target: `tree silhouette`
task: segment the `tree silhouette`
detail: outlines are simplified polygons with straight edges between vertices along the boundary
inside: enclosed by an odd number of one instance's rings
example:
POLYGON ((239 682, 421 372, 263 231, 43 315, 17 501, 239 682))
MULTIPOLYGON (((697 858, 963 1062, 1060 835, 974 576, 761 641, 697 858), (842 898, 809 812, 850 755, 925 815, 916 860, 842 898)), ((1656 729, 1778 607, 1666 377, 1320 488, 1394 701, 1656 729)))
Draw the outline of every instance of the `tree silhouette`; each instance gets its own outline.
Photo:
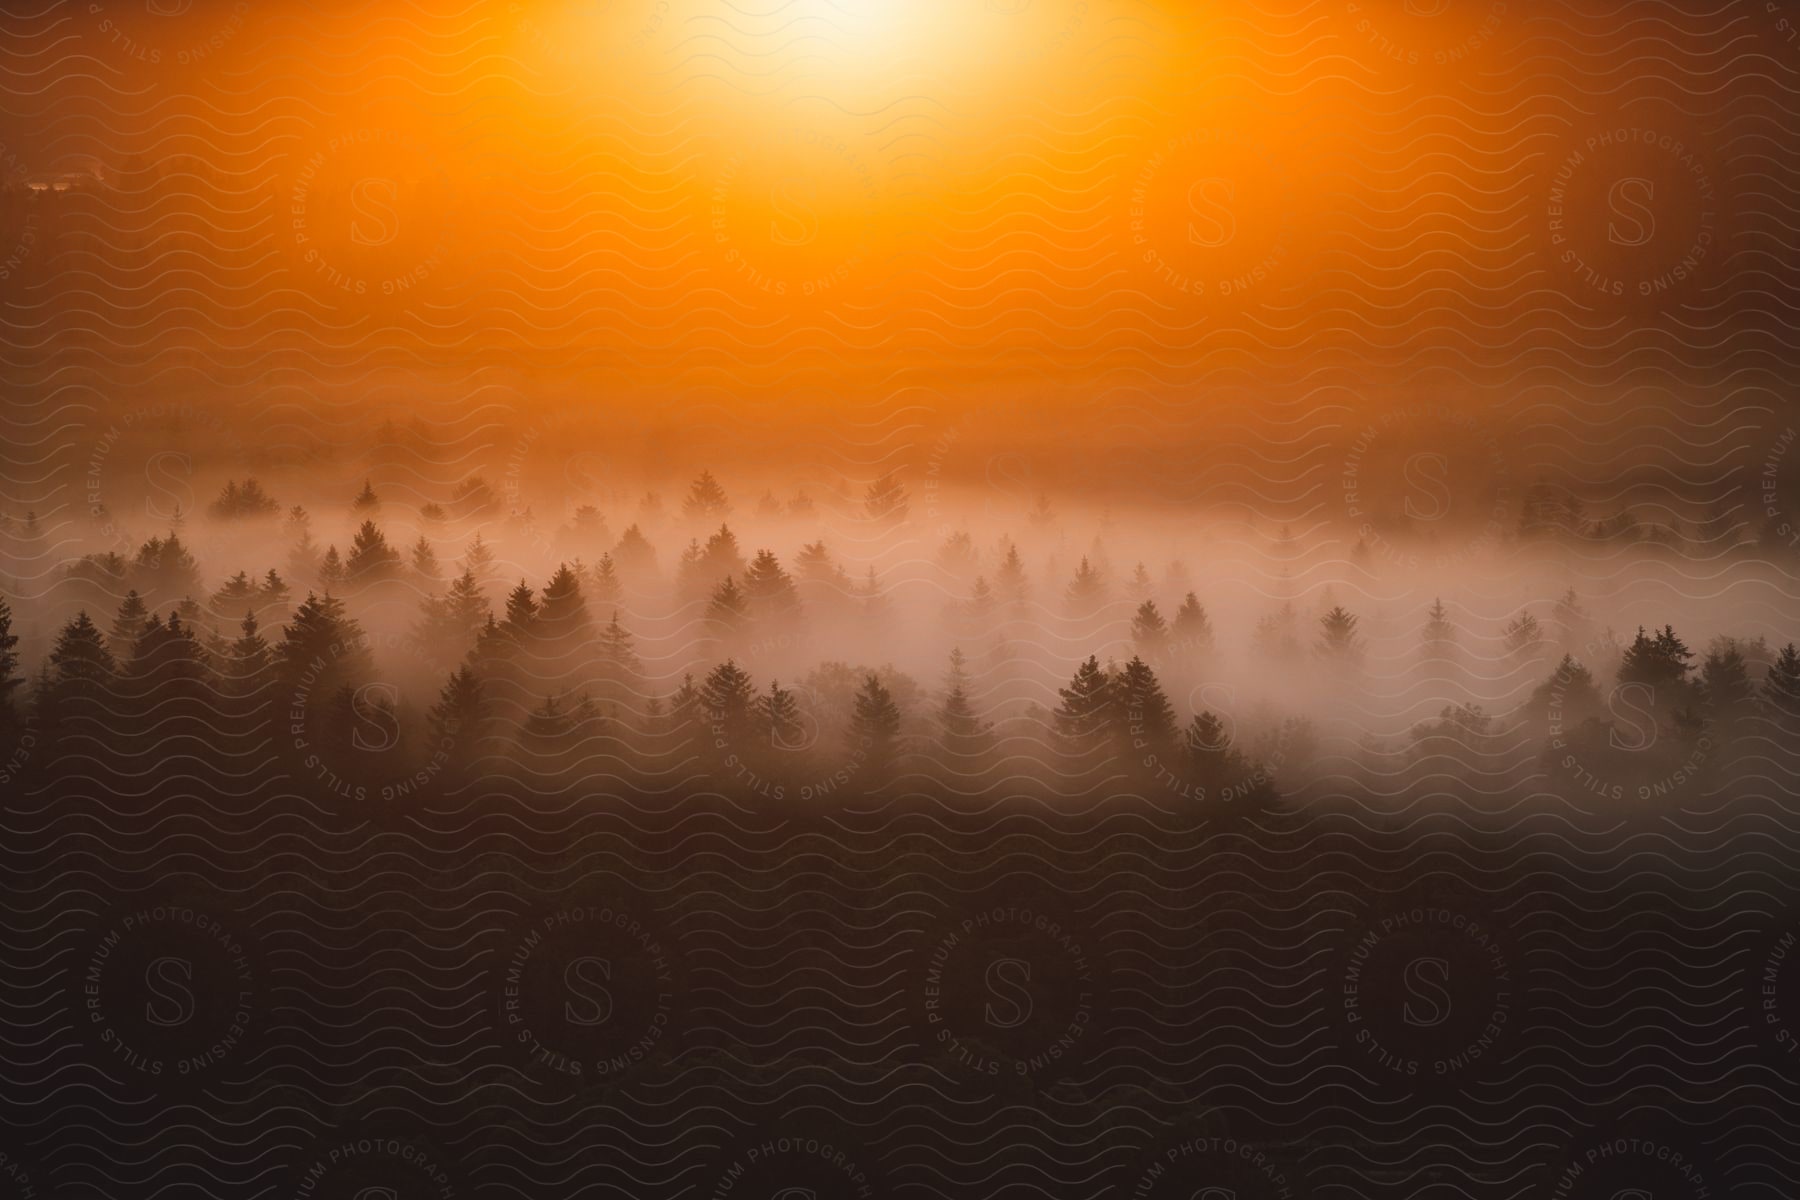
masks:
POLYGON ((771 681, 768 693, 757 698, 754 705, 754 716, 759 741, 776 749, 793 749, 800 745, 803 734, 800 709, 792 691, 780 687, 778 681, 771 681))
POLYGON ((1134 656, 1111 682, 1110 693, 1115 712, 1111 722, 1114 734, 1122 740, 1121 750, 1127 761, 1140 766, 1151 765, 1146 760, 1153 755, 1158 762, 1166 762, 1177 732, 1177 717, 1152 669, 1140 658, 1134 656))
POLYGON ((346 582, 352 586, 361 586, 398 578, 402 563, 400 553, 393 549, 372 520, 364 520, 353 538, 351 551, 344 565, 346 582))
POLYGON ((121 660, 129 658, 135 651, 137 642, 149 622, 149 610, 137 590, 131 589, 126 595, 116 612, 107 641, 108 648, 115 658, 121 660))
POLYGON ((801 616, 801 603, 795 584, 770 550, 759 550, 744 574, 744 591, 749 612, 760 622, 768 622, 777 627, 791 627, 801 616))
POLYGON ((1800 716, 1800 648, 1790 641, 1782 648, 1774 662, 1768 668, 1762 686, 1762 696, 1778 712, 1789 717, 1800 716))
POLYGON ((1146 599, 1139 606, 1132 622, 1132 637, 1134 645, 1139 653, 1156 657, 1166 645, 1169 635, 1168 627, 1153 599, 1146 599))
POLYGON ((1363 653, 1362 641, 1357 632, 1358 619, 1341 606, 1335 606, 1320 617, 1320 637, 1316 648, 1319 656, 1328 663, 1339 666, 1353 666, 1360 663, 1363 653))
POLYGON ((1100 570, 1091 565, 1088 557, 1082 556, 1074 576, 1065 591, 1065 599, 1069 613, 1079 616, 1092 614, 1104 601, 1106 589, 1100 570))
POLYGON ((13 612, 5 597, 0 597, 0 735, 9 734, 24 723, 14 694, 25 680, 20 671, 21 658, 17 649, 20 639, 13 631, 13 612))
POLYGON ((699 520, 721 518, 728 514, 731 506, 723 489, 709 471, 703 470, 691 485, 683 506, 683 512, 686 517, 699 520))
POLYGON ((902 711, 877 674, 869 673, 856 695, 850 725, 850 737, 853 750, 861 756, 862 767, 878 782, 892 764, 902 724, 902 711))
POLYGON ((729 658, 707 674, 698 692, 699 718, 712 727, 715 737, 726 744, 715 748, 725 751, 735 748, 741 751, 747 747, 753 735, 752 712, 754 689, 750 676, 729 658))
POLYGON ((1100 748, 1109 738, 1116 709, 1113 699, 1112 679, 1100 666, 1096 656, 1091 656, 1080 665, 1067 686, 1059 689, 1060 702, 1053 714, 1053 729, 1059 743, 1067 753, 1090 754, 1100 748))

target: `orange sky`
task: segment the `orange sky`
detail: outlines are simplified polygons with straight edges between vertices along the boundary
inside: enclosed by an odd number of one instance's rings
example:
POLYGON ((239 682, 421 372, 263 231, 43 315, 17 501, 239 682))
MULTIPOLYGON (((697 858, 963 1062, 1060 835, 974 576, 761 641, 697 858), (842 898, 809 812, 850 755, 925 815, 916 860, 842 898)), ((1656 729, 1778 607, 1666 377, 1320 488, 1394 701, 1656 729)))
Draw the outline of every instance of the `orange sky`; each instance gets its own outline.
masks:
POLYGON ((632 396, 714 396, 753 413, 817 415, 910 386, 951 393, 1000 387, 1068 415, 1111 388, 1178 397, 1248 377, 1304 389, 1321 369, 1371 397, 1416 388, 1422 372, 1565 370, 1588 363, 1610 379, 1624 346, 1659 354, 1675 337, 1701 361, 1727 337, 1769 340, 1760 317, 1783 310, 1754 261, 1760 231, 1786 228, 1754 200, 1780 121, 1747 84, 1719 90, 1712 52, 1663 45, 1660 74, 1648 76, 1619 32, 1551 5, 1421 1, 1270 6, 1082 0, 804 0, 730 5, 694 0, 516 0, 446 12, 394 2, 348 8, 122 0, 21 25, 48 83, 19 97, 18 175, 41 181, 95 169, 124 194, 71 202, 56 232, 105 241, 102 317, 146 355, 182 344, 234 363, 420 366, 453 372, 503 362, 632 396))

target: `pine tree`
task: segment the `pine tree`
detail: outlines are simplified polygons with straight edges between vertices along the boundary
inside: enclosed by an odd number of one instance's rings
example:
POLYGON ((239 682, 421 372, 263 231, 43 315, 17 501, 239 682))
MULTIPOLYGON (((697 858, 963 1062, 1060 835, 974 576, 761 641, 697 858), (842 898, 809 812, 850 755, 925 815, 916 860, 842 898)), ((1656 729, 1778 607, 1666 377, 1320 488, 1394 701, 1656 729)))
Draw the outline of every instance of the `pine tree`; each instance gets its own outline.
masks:
POLYGON ((1152 669, 1140 658, 1134 656, 1111 682, 1109 692, 1115 710, 1111 720, 1115 733, 1132 753, 1128 761, 1142 762, 1145 756, 1153 754, 1164 759, 1177 736, 1177 718, 1152 669))
POLYGON ((372 520, 364 520, 353 539, 351 551, 344 564, 346 583, 352 586, 360 586, 395 578, 400 574, 402 563, 400 553, 392 548, 372 520))
POLYGON ((454 662, 468 652, 481 629, 491 615, 491 610, 472 570, 466 569, 450 585, 444 594, 426 597, 421 603, 421 612, 413 632, 414 642, 421 651, 442 663, 454 662))
POLYGON ((850 737, 853 750, 858 754, 863 768, 878 780, 891 763, 897 749, 903 714, 891 694, 876 674, 870 673, 856 695, 850 725, 850 737))
POLYGON ((1742 654, 1734 647, 1723 651, 1708 654, 1701 667, 1699 685, 1707 720, 1725 736, 1732 736, 1740 722, 1752 712, 1758 694, 1742 654))
POLYGON ((467 664, 451 673, 436 702, 427 712, 427 728, 431 753, 443 752, 452 768, 463 766, 473 758, 476 749, 486 734, 489 717, 489 707, 481 680, 467 664))
POLYGON ((607 677, 629 690, 634 690, 642 677, 642 665, 634 649, 634 637, 621 624, 616 609, 600 637, 600 658, 607 677))
POLYGON ((282 640, 275 652, 276 672, 284 687, 295 689, 304 685, 312 696, 330 695, 333 689, 342 686, 356 688, 373 677, 373 660, 361 624, 347 614, 342 600, 328 594, 309 593, 282 631, 282 640))
POLYGON ((1145 565, 1140 561, 1135 565, 1132 576, 1127 585, 1128 592, 1132 598, 1141 601, 1147 600, 1154 586, 1152 579, 1145 565))
POLYGON ((590 573, 590 587, 593 601, 598 605, 603 606, 615 604, 623 593, 622 584, 611 553, 607 552, 602 554, 599 560, 590 573))
POLYGON ((484 587, 497 577, 494 552, 485 542, 481 534, 477 533, 473 538, 465 551, 463 562, 464 571, 474 577, 478 586, 484 587))
POLYGON ((284 524, 283 533, 289 547, 286 563, 290 575, 303 582, 314 578, 320 566, 321 554, 312 535, 310 518, 303 506, 295 505, 290 509, 284 524))
POLYGON ((13 613, 5 597, 0 597, 0 736, 10 732, 23 725, 23 716, 13 695, 25 680, 20 673, 20 656, 18 652, 19 636, 13 632, 13 613))
POLYGON ((254 612, 248 610, 240 625, 240 636, 231 643, 220 664, 220 670, 227 693, 240 698, 253 695, 269 682, 272 668, 271 652, 267 641, 261 636, 254 612))
POLYGON ((107 641, 108 648, 116 660, 128 660, 135 651, 137 642, 147 626, 150 616, 148 609, 139 593, 135 589, 128 591, 117 611, 107 641))
POLYGON ((522 578, 509 594, 506 601, 502 628, 517 640, 529 635, 536 621, 538 607, 533 591, 522 578))
POLYGON ((749 611, 758 621, 769 622, 779 626, 797 621, 801 614, 801 602, 794 582, 770 550, 759 550, 744 574, 744 589, 749 611))
POLYGON ((886 526, 896 525, 904 520, 909 508, 909 499, 906 491, 895 472, 891 471, 882 475, 869 485, 865 494, 864 507, 865 513, 870 520, 886 526))
POLYGON ((713 591, 705 612, 706 619, 715 637, 728 637, 745 629, 749 620, 749 601, 732 577, 728 576, 713 591))
POLYGON ((1361 662, 1363 651, 1362 641, 1357 632, 1358 619, 1340 605, 1332 608, 1321 617, 1321 634, 1317 649, 1318 655, 1328 662, 1343 666, 1350 666, 1361 662))
POLYGON ((1214 647, 1213 628, 1209 618, 1194 592, 1189 591, 1177 611, 1171 630, 1171 636, 1179 645, 1191 653, 1203 656, 1210 655, 1214 647))
POLYGON ((1655 688, 1684 685, 1693 654, 1669 626, 1654 635, 1648 635, 1641 625, 1633 641, 1626 649, 1618 670, 1617 679, 1619 683, 1643 683, 1655 688))
POLYGON ((536 631, 539 637, 561 647, 566 647, 586 640, 592 634, 592 619, 582 595, 578 578, 567 564, 561 564, 543 590, 536 615, 536 631))
POLYGON ((1112 680, 1100 666, 1095 656, 1091 656, 1077 669, 1068 686, 1059 689, 1060 702, 1053 714, 1053 731, 1064 751, 1080 753, 1094 750, 1110 737, 1114 713, 1112 680))
POLYGON ((1169 633, 1168 627, 1153 599, 1145 599, 1139 606, 1132 622, 1132 637, 1134 645, 1140 654, 1155 657, 1160 653, 1168 641, 1169 633))
POLYGON ((777 750, 799 749, 803 743, 803 730, 799 705, 792 691, 780 687, 778 681, 772 681, 768 693, 755 701, 754 714, 758 738, 777 750))
POLYGON ((707 674, 698 692, 699 718, 712 726, 718 737, 730 747, 745 748, 752 733, 752 708, 754 689, 750 676, 729 659, 707 674))
POLYGON ((619 571, 624 577, 639 578, 654 573, 656 569, 656 552, 635 522, 625 530, 611 553, 619 571))
POLYGON ((364 487, 353 500, 351 507, 353 515, 367 519, 379 515, 381 503, 373 488, 370 480, 365 479, 364 487))
POLYGON ((216 614, 240 612, 256 601, 258 590, 257 584, 251 580, 246 572, 240 570, 213 593, 208 603, 209 609, 216 614))
POLYGON ((1455 629, 1448 617, 1447 610, 1440 598, 1436 598, 1428 612, 1422 635, 1422 655, 1427 662, 1435 662, 1449 659, 1455 653, 1455 629))
POLYGON ((1765 700, 1780 713, 1791 717, 1800 716, 1800 648, 1791 642, 1785 645, 1767 671, 1762 687, 1762 694, 1765 700))
POLYGON ((1027 574, 1016 544, 1008 544, 1006 553, 995 573, 995 589, 1003 602, 1016 607, 1025 604, 1028 591, 1027 574))
POLYGON ((724 491, 708 470, 704 470, 693 482, 683 505, 684 515, 690 519, 707 520, 724 517, 730 510, 730 504, 724 491))
POLYGON ((328 593, 336 590, 341 591, 347 580, 346 570, 335 545, 329 545, 318 567, 317 576, 321 589, 328 593))
POLYGON ((422 535, 415 541, 410 553, 410 564, 414 575, 434 587, 442 578, 442 569, 437 555, 428 538, 422 535))
POLYGON ((1079 616, 1091 615, 1105 599, 1105 587, 1100 571, 1092 566, 1088 558, 1083 555, 1072 580, 1065 592, 1065 599, 1070 613, 1079 616))
POLYGON ((1504 641, 1508 653, 1518 656, 1527 655, 1534 651, 1542 640, 1541 630, 1536 617, 1529 612, 1524 612, 1519 617, 1508 623, 1505 630, 1504 641))
POLYGON ((68 731, 69 721, 78 716, 107 722, 108 698, 113 695, 119 677, 117 662, 107 648, 105 637, 83 610, 60 631, 48 660, 47 671, 37 695, 38 716, 53 740, 68 731))
POLYGON ((968 764, 966 760, 988 754, 996 743, 992 723, 978 718, 967 694, 968 681, 966 658, 960 648, 953 648, 950 654, 945 696, 938 715, 943 749, 955 759, 963 761, 950 764, 967 770, 968 764))

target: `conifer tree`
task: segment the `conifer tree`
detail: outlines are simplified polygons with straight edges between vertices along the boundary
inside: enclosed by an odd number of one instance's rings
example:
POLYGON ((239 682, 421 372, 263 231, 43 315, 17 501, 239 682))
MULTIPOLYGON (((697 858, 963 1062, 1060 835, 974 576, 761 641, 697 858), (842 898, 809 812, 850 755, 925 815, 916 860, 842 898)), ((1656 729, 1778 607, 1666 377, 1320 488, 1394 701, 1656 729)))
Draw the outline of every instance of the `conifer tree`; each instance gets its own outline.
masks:
POLYGON ((858 754, 864 770, 870 773, 873 782, 878 781, 891 764, 897 749, 903 714, 889 691, 882 683, 878 675, 870 673, 856 694, 850 726, 850 736, 853 752, 858 754))
POLYGON ((778 750, 798 749, 802 744, 803 730, 799 705, 792 691, 780 687, 778 681, 771 681, 768 693, 757 698, 753 707, 759 740, 778 750))
POLYGON ((147 606, 138 592, 134 589, 127 592, 116 613, 107 641, 108 648, 116 660, 127 660, 134 654, 138 639, 147 627, 150 617, 147 606))
POLYGON ((396 578, 400 573, 402 562, 399 552, 393 549, 372 520, 365 520, 354 535, 351 551, 344 563, 346 583, 352 586, 361 586, 396 578))
POLYGON ((4 597, 0 597, 0 737, 20 727, 25 721, 14 693, 25 680, 20 672, 19 636, 13 632, 13 612, 4 597))
POLYGON ((1357 632, 1358 619, 1339 604, 1322 615, 1320 623, 1321 631, 1317 652, 1322 659, 1334 665, 1351 666, 1360 663, 1363 653, 1362 641, 1357 632))
POLYGON ((1091 564, 1088 557, 1082 556, 1075 574, 1064 595, 1069 611, 1072 615, 1084 616, 1092 614, 1105 599, 1105 587, 1100 571, 1091 564))
POLYGON ((1188 591, 1177 611, 1171 630, 1171 637, 1185 650, 1193 655, 1206 656, 1212 653, 1214 645, 1213 629, 1210 619, 1194 592, 1188 591))
POLYGON ((1134 656, 1111 682, 1109 689, 1115 711, 1111 719, 1113 730, 1122 743, 1122 749, 1129 752, 1128 761, 1141 765, 1147 755, 1155 755, 1161 761, 1166 762, 1177 733, 1177 717, 1152 669, 1140 658, 1134 656))
POLYGON ((801 602, 794 582, 771 551, 764 549, 758 551, 744 575, 744 589, 749 611, 759 622, 769 622, 779 627, 797 621, 801 613, 801 602))
POLYGON ((1059 689, 1060 702, 1053 714, 1053 729, 1060 745, 1067 752, 1082 753, 1096 751, 1111 735, 1114 709, 1112 679, 1100 666, 1096 656, 1091 656, 1079 666, 1068 686, 1059 689))
POLYGON ((1167 643, 1169 635, 1168 627, 1153 599, 1145 599, 1138 607, 1132 622, 1132 637, 1134 645, 1140 654, 1154 657, 1160 653, 1167 643))
POLYGON ((690 519, 701 520, 721 518, 728 514, 731 506, 723 489, 709 471, 703 470, 690 486, 688 494, 683 503, 683 514, 690 519))
POLYGON ((1769 666, 1762 685, 1762 696, 1776 711, 1789 717, 1800 716, 1800 648, 1790 641, 1781 650, 1773 663, 1769 666))
POLYGON ((753 733, 752 712, 754 690, 750 676, 729 659, 707 674, 698 692, 699 719, 711 727, 717 737, 726 743, 726 747, 746 748, 753 733))
POLYGON ((421 534, 412 547, 410 553, 410 565, 414 575, 428 584, 434 586, 442 579, 442 569, 437 555, 428 538, 421 534))

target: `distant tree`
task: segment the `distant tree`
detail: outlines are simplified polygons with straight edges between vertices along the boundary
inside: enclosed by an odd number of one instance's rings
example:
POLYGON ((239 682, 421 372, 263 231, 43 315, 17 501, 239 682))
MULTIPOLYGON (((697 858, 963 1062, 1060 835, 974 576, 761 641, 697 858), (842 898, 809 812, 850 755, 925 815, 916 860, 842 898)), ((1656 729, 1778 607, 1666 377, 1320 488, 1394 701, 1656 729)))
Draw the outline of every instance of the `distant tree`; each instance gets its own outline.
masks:
POLYGON ((937 557, 938 564, 949 574, 960 579, 973 572, 979 562, 971 535, 965 530, 958 530, 951 533, 940 548, 937 557))
POLYGON ((335 545, 329 545, 317 569, 317 578, 321 588, 328 592, 342 590, 348 580, 347 571, 335 545))
POLYGON ((872 521, 886 525, 893 525, 905 520, 909 507, 909 499, 906 490, 899 480, 897 473, 891 471, 882 475, 870 484, 865 494, 864 505, 865 514, 872 521))
POLYGON ((635 523, 627 528, 612 551, 612 556, 621 574, 629 578, 636 578, 653 573, 656 569, 656 552, 635 523))
POLYGON ((1100 749, 1112 734, 1111 723, 1116 710, 1113 700, 1113 681, 1100 666, 1095 656, 1091 656, 1080 665, 1067 686, 1059 689, 1060 703, 1053 713, 1053 731, 1062 749, 1070 753, 1092 753, 1100 749))
POLYGON ((381 503, 369 480, 365 479, 364 486, 352 501, 351 510, 354 515, 365 519, 371 519, 380 513, 381 503))
POLYGON ((1450 659, 1456 651, 1456 632, 1441 598, 1436 598, 1428 612, 1421 639, 1422 657, 1428 662, 1441 663, 1450 659))
POLYGON ((1618 670, 1617 678, 1620 683, 1641 683, 1656 687, 1678 687, 1685 684, 1693 654, 1669 626, 1651 636, 1640 626, 1631 644, 1626 648, 1618 670))
POLYGON ((614 560, 610 552, 604 552, 589 573, 592 598, 596 604, 604 606, 616 603, 622 594, 623 588, 614 560))
POLYGON ((1177 611, 1171 630, 1171 637, 1190 654, 1210 655, 1214 649, 1213 629, 1209 618, 1194 592, 1188 591, 1177 611))
POLYGON ((1533 653, 1544 639, 1537 618, 1527 610, 1506 625, 1504 636, 1504 644, 1508 653, 1517 656, 1525 656, 1533 653))
POLYGON ((258 583, 251 580, 246 571, 239 571, 214 592, 208 603, 209 610, 215 614, 242 612, 256 603, 260 589, 258 583))
POLYGON ((543 590, 536 615, 535 632, 539 638, 565 650, 588 639, 593 631, 592 619, 582 594, 578 577, 566 563, 560 565, 543 590))
POLYGON ((726 745, 720 749, 736 748, 741 751, 747 747, 753 735, 753 706, 754 688, 749 675, 729 659, 707 674, 698 692, 700 719, 712 728, 716 737, 726 745))
POLYGON ((1730 736, 1739 730, 1740 722, 1753 713, 1757 698, 1757 690, 1741 653, 1734 648, 1709 653, 1702 663, 1699 683, 1705 718, 1724 736, 1730 736))
POLYGON ((351 586, 362 586, 397 578, 401 572, 402 561, 399 552, 393 549, 372 520, 364 520, 354 537, 350 553, 344 564, 346 583, 351 586))
POLYGON ((1135 655, 1111 682, 1109 690, 1115 712, 1111 722, 1115 736, 1120 739, 1122 756, 1135 766, 1148 767, 1167 765, 1177 732, 1177 718, 1152 668, 1135 655))
POLYGON ((1138 562, 1135 566, 1131 577, 1127 584, 1127 590, 1132 599, 1142 601, 1147 600, 1154 586, 1153 581, 1146 567, 1142 562, 1138 562))
POLYGON ((951 766, 967 770, 971 760, 989 754, 995 746, 995 739, 992 723, 978 718, 967 694, 966 660, 958 647, 951 651, 946 693, 938 715, 941 732, 940 746, 952 759, 951 766))
POLYGON ((1132 636, 1134 645, 1139 653, 1156 657, 1166 645, 1169 635, 1168 627, 1153 599, 1145 599, 1139 606, 1132 622, 1132 636))
POLYGON ((1800 716, 1800 648, 1792 642, 1785 644, 1768 669, 1762 685, 1762 697, 1780 713, 1790 717, 1800 716))
POLYGON ((373 677, 373 660, 361 624, 347 614, 342 600, 334 596, 309 593, 284 628, 275 656, 277 675, 285 687, 296 688, 304 685, 312 696, 328 695, 341 686, 358 687, 373 677))
POLYGON ((13 612, 4 597, 0 597, 0 736, 4 736, 20 727, 24 721, 14 694, 25 680, 20 671, 19 636, 13 632, 13 612))
POLYGON ((481 534, 477 532, 470 542, 465 552, 463 563, 465 573, 472 574, 478 585, 484 587, 495 579, 497 575, 494 552, 485 542, 481 534))
POLYGON ((995 589, 1002 601, 1013 606, 1022 606, 1027 599, 1028 589, 1027 574, 1016 544, 1009 544, 1000 564, 995 573, 995 589))
POLYGON ((288 546, 286 564, 290 575, 302 581, 313 579, 320 566, 321 553, 312 535, 310 518, 303 507, 296 505, 289 510, 283 529, 283 534, 288 546))
POLYGON ((1320 619, 1320 636, 1316 649, 1318 656, 1329 663, 1345 666, 1360 664, 1364 652, 1362 641, 1357 632, 1358 618, 1339 605, 1326 612, 1320 619))
POLYGON ((890 766, 897 748, 903 715, 900 708, 877 674, 871 673, 865 679, 855 698, 850 728, 851 744, 871 782, 877 782, 890 766))
POLYGON ((1274 794, 1274 785, 1268 771, 1254 765, 1235 747, 1222 719, 1210 710, 1203 710, 1194 716, 1184 732, 1182 742, 1185 753, 1188 778, 1194 783, 1202 798, 1214 800, 1271 799, 1274 794))
POLYGON ((684 516, 696 520, 706 520, 722 518, 728 514, 731 507, 724 491, 710 472, 703 470, 691 485, 687 496, 683 503, 684 516))
POLYGON ((1592 673, 1571 655, 1565 654, 1549 677, 1533 691, 1526 705, 1526 712, 1537 720, 1555 727, 1558 731, 1573 730, 1589 719, 1599 719, 1605 714, 1605 704, 1592 673))
POLYGON ((235 481, 227 481, 218 497, 209 508, 209 515, 218 520, 231 520, 272 516, 281 511, 278 503, 265 492, 261 484, 255 478, 246 478, 241 485, 235 481))
POLYGON ((777 626, 797 621, 801 614, 801 601, 794 582, 770 550, 760 549, 744 573, 744 591, 750 613, 759 621, 770 622, 777 626))
POLYGON ((270 682, 273 660, 268 642, 262 637, 254 612, 246 612, 240 626, 240 635, 229 646, 218 665, 225 689, 230 695, 240 698, 254 695, 270 682))
POLYGON ((759 742, 780 750, 799 748, 804 737, 799 705, 792 691, 780 687, 778 681, 771 681, 769 692, 755 700, 753 712, 759 742))
POLYGON ((436 702, 427 712, 428 753, 444 753, 448 768, 458 769, 467 765, 487 731, 490 715, 490 708, 482 681, 467 664, 451 673, 436 702))
POLYGON ((877 624, 883 620, 891 610, 891 603, 873 565, 869 565, 864 580, 856 590, 856 597, 860 604, 863 619, 871 624, 877 624))
POLYGON ((413 638, 417 648, 440 663, 454 662, 468 652, 481 629, 491 616, 491 608, 472 570, 466 568, 449 586, 443 594, 427 596, 421 604, 420 615, 414 627, 413 638))
POLYGON ((502 627, 515 641, 529 636, 535 624, 538 611, 538 606, 533 591, 522 578, 507 596, 502 627))
POLYGON ((138 592, 134 589, 128 592, 117 610, 107 641, 109 650, 117 660, 126 660, 134 653, 137 642, 147 626, 150 615, 147 606, 138 592))
POLYGON ((448 510, 455 519, 468 521, 489 518, 501 512, 502 504, 499 496, 482 476, 474 475, 459 482, 452 492, 448 510))
POLYGON ((706 619, 715 637, 728 637, 741 632, 747 627, 750 619, 749 599, 732 577, 728 576, 713 590, 705 611, 706 619))
POLYGON ((1069 611, 1075 615, 1091 615, 1105 599, 1106 588, 1100 571, 1090 564, 1090 560, 1083 556, 1072 580, 1065 591, 1065 598, 1069 611))
POLYGON ((106 638, 83 610, 60 630, 49 657, 47 672, 37 696, 38 717, 53 741, 68 731, 70 721, 79 715, 99 722, 108 720, 109 700, 118 682, 118 664, 106 646, 106 638))
POLYGON ((182 542, 178 533, 172 529, 166 538, 151 538, 139 548, 128 570, 129 583, 150 600, 172 600, 189 595, 199 588, 200 575, 197 562, 182 542))
POLYGON ((412 546, 410 554, 410 564, 413 574, 430 585, 435 585, 441 581, 442 569, 437 555, 428 538, 422 534, 412 546))
POLYGON ((1553 606, 1551 620, 1559 644, 1566 650, 1573 650, 1586 640, 1591 629, 1591 618, 1580 603, 1576 591, 1571 587, 1566 589, 1553 606))
POLYGON ((1298 630, 1298 617, 1291 602, 1284 602, 1280 608, 1258 620, 1253 637, 1253 647, 1261 657, 1278 662, 1291 662, 1299 659, 1302 653, 1298 630))

